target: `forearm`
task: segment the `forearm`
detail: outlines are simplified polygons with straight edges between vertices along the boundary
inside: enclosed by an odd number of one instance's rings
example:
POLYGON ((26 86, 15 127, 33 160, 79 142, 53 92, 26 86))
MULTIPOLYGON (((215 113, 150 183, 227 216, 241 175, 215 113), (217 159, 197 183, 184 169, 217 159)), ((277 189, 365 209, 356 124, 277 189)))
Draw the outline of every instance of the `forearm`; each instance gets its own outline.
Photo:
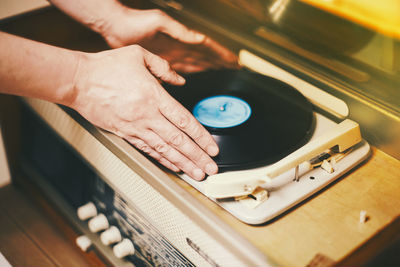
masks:
POLYGON ((77 0, 47 0, 52 4, 79 22, 96 32, 104 36, 115 19, 118 18, 125 8, 118 0, 87 0, 83 1, 77 0))
POLYGON ((74 80, 79 63, 79 59, 84 53, 77 52, 40 43, 15 36, 6 33, 0 32, 0 93, 12 94, 17 95, 38 98, 66 105, 69 105, 74 99, 76 93, 75 90, 74 80))

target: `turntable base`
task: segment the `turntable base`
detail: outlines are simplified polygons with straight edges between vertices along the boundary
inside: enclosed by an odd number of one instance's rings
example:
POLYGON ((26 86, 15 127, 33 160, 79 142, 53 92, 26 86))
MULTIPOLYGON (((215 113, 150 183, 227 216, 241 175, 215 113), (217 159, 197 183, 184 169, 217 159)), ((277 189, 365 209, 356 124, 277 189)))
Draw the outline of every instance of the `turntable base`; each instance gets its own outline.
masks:
POLYGON ((372 147, 370 158, 359 167, 344 176, 313 197, 294 209, 269 223, 259 226, 253 226, 242 223, 194 188, 173 174, 169 174, 172 180, 189 192, 220 218, 242 235, 279 265, 284 266, 306 266, 318 254, 322 254, 336 262, 352 266, 359 265, 367 262, 395 241, 400 239, 400 178, 398 171, 400 167, 400 162, 377 149, 372 147), (366 210, 369 218, 365 224, 359 224, 359 215, 361 210, 366 210))

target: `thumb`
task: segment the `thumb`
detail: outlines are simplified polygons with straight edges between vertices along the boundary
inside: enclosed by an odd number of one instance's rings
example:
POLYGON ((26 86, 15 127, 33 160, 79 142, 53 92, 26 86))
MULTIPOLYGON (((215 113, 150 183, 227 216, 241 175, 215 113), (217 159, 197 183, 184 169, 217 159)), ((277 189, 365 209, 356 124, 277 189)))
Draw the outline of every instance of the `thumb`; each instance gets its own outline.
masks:
POLYGON ((144 54, 143 53, 144 62, 148 70, 156 77, 160 79, 165 82, 175 85, 182 85, 185 83, 185 79, 174 71, 166 60, 144 49, 143 48, 144 54))

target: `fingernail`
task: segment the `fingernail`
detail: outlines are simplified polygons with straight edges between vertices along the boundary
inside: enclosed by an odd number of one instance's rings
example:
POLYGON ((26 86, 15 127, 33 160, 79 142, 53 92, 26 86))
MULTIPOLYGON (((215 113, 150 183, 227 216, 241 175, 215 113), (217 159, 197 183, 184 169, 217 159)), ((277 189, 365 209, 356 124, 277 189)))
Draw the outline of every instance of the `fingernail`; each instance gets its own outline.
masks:
POLYGON ((200 42, 201 40, 202 42, 205 38, 205 35, 204 35, 200 33, 195 33, 195 39, 200 42))
POLYGON ((207 174, 210 175, 216 174, 218 172, 218 168, 216 164, 214 163, 209 163, 207 164, 205 169, 207 174))
POLYGON ((214 145, 211 145, 207 147, 207 153, 211 156, 215 156, 219 153, 219 149, 218 147, 214 145))
POLYGON ((178 173, 179 171, 180 173, 180 169, 179 168, 175 166, 171 166, 171 167, 173 171, 178 173))
POLYGON ((177 78, 178 76, 178 81, 180 84, 184 84, 186 81, 182 76, 178 75, 177 78))
POLYGON ((197 168, 197 170, 196 168, 193 172, 193 178, 197 180, 201 180, 203 179, 205 175, 203 171, 202 170, 197 168))

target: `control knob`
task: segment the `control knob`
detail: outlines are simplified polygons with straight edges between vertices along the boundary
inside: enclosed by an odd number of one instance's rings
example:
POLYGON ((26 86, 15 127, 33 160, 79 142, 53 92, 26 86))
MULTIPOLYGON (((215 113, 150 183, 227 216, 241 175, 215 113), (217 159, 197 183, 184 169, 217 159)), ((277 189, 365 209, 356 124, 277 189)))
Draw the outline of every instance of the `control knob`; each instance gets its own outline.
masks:
POLYGON ((114 243, 120 242, 122 239, 121 234, 119 230, 116 226, 111 226, 111 227, 103 232, 100 236, 101 242, 105 245, 110 245, 114 243))
POLYGON ((121 242, 114 246, 113 249, 114 255, 118 258, 122 258, 131 255, 133 255, 135 251, 134 245, 133 245, 132 241, 126 238, 124 238, 121 242))
POLYGON ((97 211, 96 207, 93 202, 88 202, 88 203, 78 208, 77 211, 78 218, 83 221, 93 217, 97 215, 97 211))
POLYGON ((90 231, 94 233, 107 229, 109 227, 109 223, 105 215, 101 213, 89 220, 88 225, 90 231))
POLYGON ((76 244, 82 251, 86 252, 92 244, 91 240, 85 235, 83 235, 76 238, 76 244))

